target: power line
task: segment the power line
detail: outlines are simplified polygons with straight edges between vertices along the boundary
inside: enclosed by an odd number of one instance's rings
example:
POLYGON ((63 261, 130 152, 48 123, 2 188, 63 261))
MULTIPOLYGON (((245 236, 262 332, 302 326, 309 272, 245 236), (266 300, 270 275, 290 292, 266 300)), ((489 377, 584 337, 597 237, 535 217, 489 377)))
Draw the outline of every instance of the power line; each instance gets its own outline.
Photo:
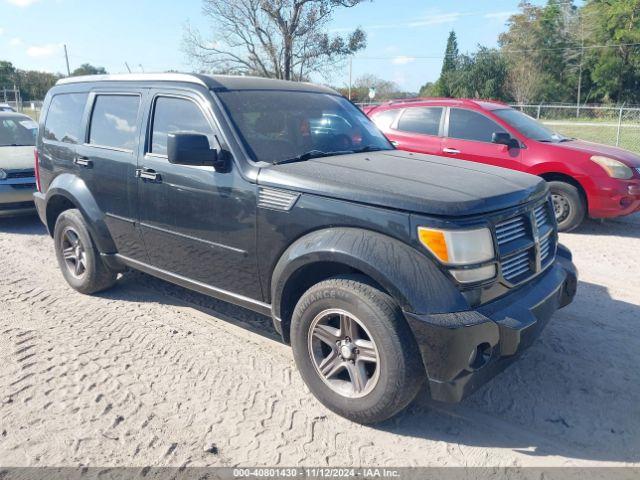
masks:
MULTIPOLYGON (((636 47, 640 46, 640 43, 624 43, 620 44, 607 44, 572 47, 557 47, 530 49, 502 49, 498 51, 501 53, 528 53, 548 51, 569 51, 571 50, 580 51, 592 49, 615 48, 624 47, 636 47)), ((405 59, 410 60, 433 59, 443 59, 451 56, 455 57, 455 55, 443 55, 423 56, 401 55, 395 55, 397 56, 375 57, 353 56, 354 60, 400 60, 405 59)))

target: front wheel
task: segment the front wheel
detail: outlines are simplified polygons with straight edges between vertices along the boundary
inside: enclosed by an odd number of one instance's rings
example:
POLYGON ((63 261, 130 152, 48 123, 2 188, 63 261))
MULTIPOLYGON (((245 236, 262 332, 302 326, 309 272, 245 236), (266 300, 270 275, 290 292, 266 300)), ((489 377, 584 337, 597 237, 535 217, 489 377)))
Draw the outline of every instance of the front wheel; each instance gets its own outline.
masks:
POLYGON ((558 225, 558 230, 562 232, 568 232, 578 227, 582 222, 586 215, 586 206, 583 197, 575 186, 561 181, 550 181, 549 184, 555 214, 558 225))
POLYGON ((292 318, 291 339, 295 361, 305 382, 312 392, 325 406, 342 416, 359 423, 376 423, 392 417, 412 401, 424 380, 425 372, 415 340, 399 308, 393 299, 358 276, 343 276, 320 282, 305 293, 298 302, 292 318))

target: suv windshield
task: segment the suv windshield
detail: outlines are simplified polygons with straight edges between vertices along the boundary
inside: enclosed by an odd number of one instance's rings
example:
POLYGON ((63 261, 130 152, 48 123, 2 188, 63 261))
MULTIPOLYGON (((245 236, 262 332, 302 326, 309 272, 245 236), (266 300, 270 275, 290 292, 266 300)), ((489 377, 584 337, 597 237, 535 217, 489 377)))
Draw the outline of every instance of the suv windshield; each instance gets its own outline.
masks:
POLYGON ((329 94, 306 92, 251 90, 217 92, 253 160, 274 163, 299 160, 322 156, 344 154, 360 151, 375 150, 392 150, 393 146, 389 142, 377 128, 358 108, 342 97, 329 94))
POLYGON ((35 146, 35 142, 37 133, 37 124, 33 121, 27 118, 17 117, 2 117, 0 120, 0 146, 35 146))
POLYGON ((533 140, 544 142, 558 143, 569 139, 547 128, 533 118, 516 109, 503 109, 495 110, 492 112, 502 119, 525 136, 533 140))

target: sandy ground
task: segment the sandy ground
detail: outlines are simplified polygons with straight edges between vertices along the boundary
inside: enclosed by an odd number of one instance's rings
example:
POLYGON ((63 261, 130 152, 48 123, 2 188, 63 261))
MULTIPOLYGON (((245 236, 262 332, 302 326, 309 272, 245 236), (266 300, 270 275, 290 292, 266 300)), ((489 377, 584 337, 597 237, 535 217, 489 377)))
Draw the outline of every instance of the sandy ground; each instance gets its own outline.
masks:
POLYGON ((582 277, 574 304, 558 313, 540 339, 519 361, 464 402, 453 406, 430 403, 423 394, 408 410, 396 418, 376 427, 358 426, 331 413, 314 400, 297 374, 289 349, 274 338, 268 319, 140 274, 126 274, 115 289, 96 297, 81 296, 66 286, 56 266, 51 241, 35 218, 0 221, 0 466, 140 466, 149 465, 234 466, 239 465, 378 466, 501 466, 640 465, 640 216, 604 223, 589 222, 575 233, 563 235, 561 241, 572 249, 582 277))

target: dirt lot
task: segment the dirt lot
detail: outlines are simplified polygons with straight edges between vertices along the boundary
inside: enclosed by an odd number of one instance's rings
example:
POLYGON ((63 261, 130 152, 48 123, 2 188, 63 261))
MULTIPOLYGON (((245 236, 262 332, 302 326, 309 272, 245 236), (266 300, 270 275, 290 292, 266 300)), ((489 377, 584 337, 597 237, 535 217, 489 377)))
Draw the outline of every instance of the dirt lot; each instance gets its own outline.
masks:
POLYGON ((589 222, 576 233, 562 235, 562 242, 572 248, 582 278, 575 303, 557 314, 539 341, 514 365, 459 406, 434 405, 422 397, 401 416, 374 428, 355 425, 330 413, 314 400, 298 376, 289 350, 273 336, 268 319, 140 274, 126 274, 115 289, 97 297, 81 296, 67 287, 57 269, 50 239, 35 218, 0 221, 0 465, 92 465, 96 466, 143 465, 264 465, 495 466, 640 465, 640 220, 638 216, 604 224, 589 222))

